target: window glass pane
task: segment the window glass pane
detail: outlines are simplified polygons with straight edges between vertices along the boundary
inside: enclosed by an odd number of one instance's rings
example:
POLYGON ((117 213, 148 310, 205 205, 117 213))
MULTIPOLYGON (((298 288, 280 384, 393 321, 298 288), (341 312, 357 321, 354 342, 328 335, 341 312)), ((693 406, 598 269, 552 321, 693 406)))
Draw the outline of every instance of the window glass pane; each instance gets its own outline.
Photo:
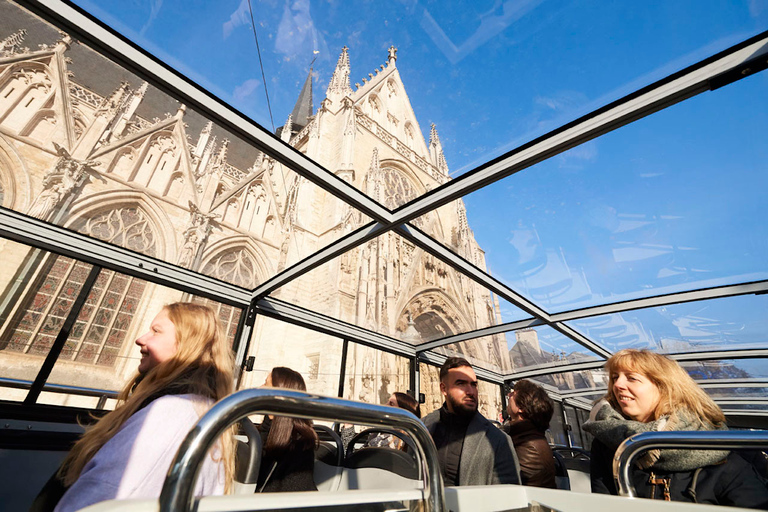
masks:
POLYGON ((645 348, 664 353, 681 353, 718 350, 734 350, 765 347, 765 334, 768 330, 768 295, 749 295, 692 302, 631 311, 566 322, 578 331, 612 351, 616 351, 626 348, 645 348))
POLYGON ((257 316, 249 349, 247 356, 255 356, 254 371, 242 373, 240 388, 262 387, 271 369, 279 366, 291 368, 301 374, 305 381, 308 392, 328 396, 338 396, 343 344, 341 339, 316 332, 297 326, 263 316, 257 316))
POLYGON ((501 423, 502 421, 501 415, 503 407, 501 400, 501 385, 478 379, 478 411, 486 418, 501 423))
MULTIPOLYGON (((447 336, 502 323, 502 310, 516 319, 529 317, 521 310, 500 300, 461 273, 392 232, 388 232, 302 275, 273 293, 273 297, 416 345, 447 336)), ((503 354, 504 344, 502 337, 493 337, 493 344, 484 343, 480 350, 484 353, 491 349, 503 354)))
POLYGON ((425 403, 421 404, 422 417, 441 407, 444 401, 440 388, 440 382, 439 375, 440 367, 421 362, 419 363, 420 379, 420 393, 425 394, 425 403))
POLYGON ((563 422, 562 403, 555 401, 554 404, 554 413, 550 424, 550 428, 548 432, 550 435, 550 442, 555 445, 568 446, 568 443, 563 422))
POLYGON ((1 32, 8 35, 23 29, 18 45, 8 50, 15 58, 0 65, 0 127, 12 136, 0 142, 0 205, 89 236, 250 289, 370 220, 230 132, 82 44, 78 44, 16 6, 0 0, 1 32), (71 113, 50 106, 53 100, 71 105, 71 113))
MULTIPOLYGON (((135 340, 147 331, 151 322, 164 305, 179 301, 189 301, 207 304, 217 312, 223 328, 227 328, 223 316, 229 321, 240 312, 235 308, 108 270, 102 269, 83 306, 78 315, 71 332, 46 384, 51 391, 40 396, 38 403, 84 407, 95 407, 99 402, 99 397, 113 398, 136 373, 141 356, 135 340), (76 393, 67 393, 66 386, 79 388, 76 393)), ((234 341, 234 331, 230 328, 225 332, 231 347, 234 341)))
POLYGON ((410 362, 407 358, 351 342, 348 345, 343 398, 375 404, 386 405, 392 393, 399 392, 410 394, 410 362))
POLYGON ((578 416, 582 428, 580 428, 580 434, 582 442, 582 447, 587 450, 591 450, 592 441, 594 437, 590 433, 583 429, 584 424, 589 418, 589 411, 582 409, 576 408, 577 418, 578 416))
POLYGON ((73 305, 91 269, 90 265, 0 238, 0 250, 3 256, 3 265, 0 271, 0 378, 6 382, 2 385, 2 400, 24 400, 29 386, 35 379, 44 361, 73 305))
MULTIPOLYGON (((765 99, 766 77, 764 73, 684 101, 623 127, 466 196, 467 217, 492 275, 547 311, 558 312, 658 295, 768 279, 765 263, 768 253, 768 226, 760 220, 768 216, 768 204, 761 192, 768 187, 767 157, 763 134, 768 130, 768 103, 765 99)), ((642 343, 646 333, 627 325, 625 338, 618 336, 614 343, 642 343)), ((618 321, 617 329, 626 328, 618 321)))
POLYGON ((578 417, 577 419, 577 414, 574 408, 570 406, 564 406, 568 423, 571 429, 570 432, 573 446, 577 446, 582 447, 583 443, 580 430, 580 425, 578 417))

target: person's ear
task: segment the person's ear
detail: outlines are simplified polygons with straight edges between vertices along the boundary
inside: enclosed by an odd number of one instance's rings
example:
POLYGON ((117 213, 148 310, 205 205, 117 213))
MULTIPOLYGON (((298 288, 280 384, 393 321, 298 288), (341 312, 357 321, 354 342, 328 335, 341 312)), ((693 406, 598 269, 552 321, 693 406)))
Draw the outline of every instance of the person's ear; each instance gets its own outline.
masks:
POLYGON ((447 392, 445 383, 441 381, 440 384, 440 390, 443 395, 443 396, 447 396, 447 392))

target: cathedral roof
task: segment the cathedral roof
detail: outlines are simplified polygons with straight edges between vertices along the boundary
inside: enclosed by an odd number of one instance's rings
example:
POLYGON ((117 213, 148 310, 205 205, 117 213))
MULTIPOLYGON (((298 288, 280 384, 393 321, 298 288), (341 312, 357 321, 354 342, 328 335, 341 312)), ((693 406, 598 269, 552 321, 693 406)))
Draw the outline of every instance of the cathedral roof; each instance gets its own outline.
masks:
POLYGON ((312 82, 313 69, 310 67, 308 75, 305 81, 295 105, 291 113, 291 117, 294 131, 299 131, 309 123, 309 118, 313 116, 313 105, 312 82))

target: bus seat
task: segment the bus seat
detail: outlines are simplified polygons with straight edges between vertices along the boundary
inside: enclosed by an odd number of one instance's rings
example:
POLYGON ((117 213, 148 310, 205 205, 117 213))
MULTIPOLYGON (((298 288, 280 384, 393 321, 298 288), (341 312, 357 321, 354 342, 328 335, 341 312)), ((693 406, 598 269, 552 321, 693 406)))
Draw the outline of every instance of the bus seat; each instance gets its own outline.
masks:
POLYGON ((356 451, 346 458, 339 488, 343 490, 352 489, 389 489, 422 488, 423 484, 420 480, 419 468, 417 462, 413 456, 402 451, 384 447, 370 447, 356 451))
POLYGON ((555 463, 555 479, 557 488, 564 490, 571 490, 569 474, 565 461, 562 455, 556 451, 553 451, 553 455, 555 463))
POLYGON ((591 479, 589 473, 578 469, 568 469, 568 472, 570 484, 570 489, 575 492, 586 493, 591 493, 591 479))
POLYGON ((340 485, 343 469, 342 465, 344 450, 342 441, 338 434, 330 428, 322 425, 314 425, 314 429, 318 435, 318 445, 315 451, 314 481, 319 490, 324 491, 336 491, 340 485))
POLYGON ((236 454, 235 473, 233 490, 235 494, 252 494, 255 492, 261 460, 262 446, 262 440, 257 428, 247 417, 239 422, 241 435, 235 436, 236 440, 236 454))

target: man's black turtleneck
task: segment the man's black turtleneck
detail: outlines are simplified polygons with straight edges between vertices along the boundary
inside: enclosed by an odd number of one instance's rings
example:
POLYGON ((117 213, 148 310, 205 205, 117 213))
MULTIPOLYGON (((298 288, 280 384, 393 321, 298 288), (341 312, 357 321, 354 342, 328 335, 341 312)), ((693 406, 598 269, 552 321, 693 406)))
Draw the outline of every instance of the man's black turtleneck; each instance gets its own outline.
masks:
POLYGON ((446 486, 458 486, 461 456, 464 440, 468 426, 477 411, 467 414, 458 414, 449 412, 445 402, 439 411, 440 419, 433 434, 433 439, 438 451, 438 457, 444 480, 446 486))

